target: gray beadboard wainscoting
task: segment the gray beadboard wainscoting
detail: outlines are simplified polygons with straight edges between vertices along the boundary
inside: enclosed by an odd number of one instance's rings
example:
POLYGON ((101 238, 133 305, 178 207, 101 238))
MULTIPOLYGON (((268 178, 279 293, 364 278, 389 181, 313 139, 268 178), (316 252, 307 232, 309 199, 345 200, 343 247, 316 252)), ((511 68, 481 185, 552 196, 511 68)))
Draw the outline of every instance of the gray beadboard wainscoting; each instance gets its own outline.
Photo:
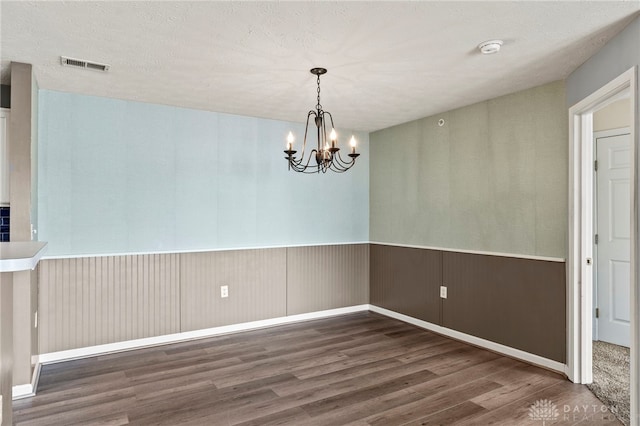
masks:
POLYGON ((108 256, 42 260, 40 264, 39 277, 39 340, 41 353, 46 353, 180 332, 180 254, 148 254, 142 255, 108 256))
POLYGON ((369 244, 348 244, 340 245, 219 251, 171 254, 126 255, 49 259, 42 260, 39 276, 40 348, 41 354, 144 338, 316 311, 366 304, 369 298, 369 244), (222 284, 229 286, 229 298, 219 297, 222 284))

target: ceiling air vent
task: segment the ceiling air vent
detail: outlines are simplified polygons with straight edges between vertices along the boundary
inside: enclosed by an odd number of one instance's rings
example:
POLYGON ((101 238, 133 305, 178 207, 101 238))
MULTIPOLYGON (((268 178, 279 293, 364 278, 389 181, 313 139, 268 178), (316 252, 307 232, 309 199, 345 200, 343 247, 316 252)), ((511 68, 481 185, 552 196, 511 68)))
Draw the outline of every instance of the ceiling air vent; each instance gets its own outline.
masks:
POLYGON ((61 64, 64 66, 68 66, 88 69, 105 72, 109 70, 110 65, 93 62, 85 60, 72 58, 61 56, 61 64))

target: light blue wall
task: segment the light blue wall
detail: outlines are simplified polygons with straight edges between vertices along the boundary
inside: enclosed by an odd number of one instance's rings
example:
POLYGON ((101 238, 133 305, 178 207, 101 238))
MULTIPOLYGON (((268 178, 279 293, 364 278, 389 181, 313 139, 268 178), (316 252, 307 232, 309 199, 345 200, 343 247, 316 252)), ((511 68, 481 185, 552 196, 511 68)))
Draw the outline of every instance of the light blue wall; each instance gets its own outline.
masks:
MULTIPOLYGON (((290 129, 301 136, 304 126, 300 124, 158 105, 41 90, 39 96, 39 161, 38 174, 39 240, 49 242, 48 256, 113 253, 129 253, 368 241, 369 189, 368 134, 356 133, 362 155, 354 168, 345 174, 303 175, 288 171, 283 152, 285 136, 290 129)), ((337 129, 345 143, 351 132, 337 129)))

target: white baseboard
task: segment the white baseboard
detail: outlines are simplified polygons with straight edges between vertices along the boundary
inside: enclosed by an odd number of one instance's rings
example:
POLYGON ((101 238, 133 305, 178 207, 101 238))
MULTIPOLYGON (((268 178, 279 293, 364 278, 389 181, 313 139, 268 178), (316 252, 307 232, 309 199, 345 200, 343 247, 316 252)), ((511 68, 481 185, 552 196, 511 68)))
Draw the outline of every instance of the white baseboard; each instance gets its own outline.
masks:
POLYGON ((19 385, 13 386, 12 391, 12 399, 15 400, 33 396, 35 395, 32 384, 22 384, 24 385, 19 385))
POLYGON ((562 363, 527 352, 497 343, 464 333, 421 320, 373 305, 369 305, 369 309, 374 312, 409 323, 428 330, 477 346, 496 352, 539 366, 564 374, 566 374, 566 365, 562 363))
POLYGON ((286 324, 290 323, 322 318, 369 310, 368 304, 354 306, 294 315, 250 322, 179 333, 106 344, 38 355, 40 364, 46 364, 124 351, 208 337, 286 324))
MULTIPOLYGON (((16 400, 33 396, 35 396, 40 374, 41 367, 40 363, 36 362, 32 376, 32 380, 30 384, 17 385, 12 387, 12 400, 16 400)), ((35 359, 37 360, 37 356, 35 359)))
POLYGON ((373 305, 365 304, 354 306, 250 322, 179 333, 94 346, 49 353, 39 355, 34 373, 34 382, 28 385, 13 386, 13 400, 34 395, 40 371, 40 365, 149 347, 232 333, 269 327, 291 323, 324 318, 369 310, 449 337, 490 350, 536 365, 565 374, 568 370, 565 364, 517 349, 434 324, 373 305))

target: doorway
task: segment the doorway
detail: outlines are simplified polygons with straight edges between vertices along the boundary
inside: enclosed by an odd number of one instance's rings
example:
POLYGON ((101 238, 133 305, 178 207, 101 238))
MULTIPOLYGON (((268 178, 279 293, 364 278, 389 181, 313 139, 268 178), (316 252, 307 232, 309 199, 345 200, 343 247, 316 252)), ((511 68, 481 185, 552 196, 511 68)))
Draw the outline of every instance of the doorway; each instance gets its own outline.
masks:
POLYGON ((594 112, 622 98, 629 97, 632 111, 632 119, 629 128, 630 139, 629 200, 629 222, 630 248, 629 277, 630 286, 629 309, 630 327, 631 423, 638 424, 639 389, 638 384, 638 343, 640 339, 638 323, 639 306, 638 293, 639 240, 638 191, 638 133, 637 69, 634 67, 569 109, 569 215, 568 219, 569 255, 567 261, 567 375, 573 382, 586 384, 592 382, 592 352, 594 297, 594 234, 595 181, 593 171, 594 163, 594 142, 593 119, 594 112))
POLYGON ((630 348, 630 244, 631 204, 630 200, 631 156, 631 141, 629 128, 598 131, 598 114, 604 113, 620 104, 627 107, 619 111, 630 119, 631 115, 628 98, 617 101, 594 114, 595 178, 595 227, 594 246, 595 264, 593 294, 594 315, 593 340, 630 348))
POLYGON ((586 386, 625 424, 630 424, 630 397, 629 393, 630 381, 629 349, 630 345, 630 294, 631 188, 631 140, 629 126, 631 118, 629 99, 625 97, 594 112, 593 121, 595 157, 594 172, 594 226, 593 320, 592 371, 592 383, 586 386), (624 128, 614 128, 621 125, 628 126, 624 128))

